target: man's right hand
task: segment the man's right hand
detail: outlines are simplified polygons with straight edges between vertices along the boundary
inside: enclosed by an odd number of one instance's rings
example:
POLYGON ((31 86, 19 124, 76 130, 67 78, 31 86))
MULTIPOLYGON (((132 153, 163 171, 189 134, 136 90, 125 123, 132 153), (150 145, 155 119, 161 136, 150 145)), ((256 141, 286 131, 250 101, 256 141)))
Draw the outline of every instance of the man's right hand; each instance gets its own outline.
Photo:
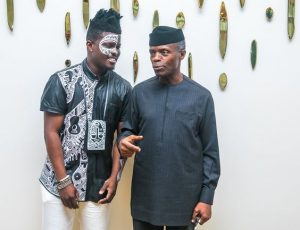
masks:
POLYGON ((135 141, 139 141, 143 139, 143 136, 130 135, 130 136, 124 138, 120 141, 118 146, 120 153, 122 157, 131 157, 132 155, 141 151, 140 147, 139 147, 135 145, 135 141))
POLYGON ((62 201, 64 206, 71 209, 77 209, 79 207, 78 204, 78 200, 79 196, 78 192, 74 186, 75 185, 71 184, 66 187, 60 190, 59 191, 60 197, 62 201))

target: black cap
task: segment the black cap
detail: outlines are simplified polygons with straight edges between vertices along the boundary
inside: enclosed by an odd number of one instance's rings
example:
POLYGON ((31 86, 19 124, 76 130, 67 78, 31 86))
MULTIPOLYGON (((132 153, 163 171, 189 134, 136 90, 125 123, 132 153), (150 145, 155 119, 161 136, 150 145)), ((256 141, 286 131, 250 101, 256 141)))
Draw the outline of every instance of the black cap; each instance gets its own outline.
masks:
POLYGON ((149 46, 155 46, 164 45, 168 44, 175 43, 185 40, 184 35, 181 29, 179 29, 167 26, 156 26, 158 27, 154 28, 151 34, 149 34, 149 46))

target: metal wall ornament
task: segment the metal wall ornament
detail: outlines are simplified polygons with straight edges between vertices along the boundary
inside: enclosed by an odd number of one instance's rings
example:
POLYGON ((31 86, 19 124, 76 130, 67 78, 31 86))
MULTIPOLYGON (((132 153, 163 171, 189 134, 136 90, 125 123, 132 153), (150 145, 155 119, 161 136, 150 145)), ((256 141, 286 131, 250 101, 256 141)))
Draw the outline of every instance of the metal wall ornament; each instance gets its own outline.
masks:
POLYGON ((204 1, 205 0, 198 0, 198 4, 199 8, 202 8, 204 1))
POLYGON ((228 31, 228 21, 227 14, 224 2, 223 1, 221 5, 220 16, 220 20, 219 25, 220 29, 219 42, 219 48, 221 56, 224 59, 226 52, 227 45, 228 31))
POLYGON ((266 10, 266 16, 269 21, 272 19, 274 13, 272 8, 270 7, 269 6, 266 10))
POLYGON ((133 16, 136 17, 137 17, 139 10, 139 1, 137 0, 132 0, 132 6, 133 16))
POLYGON ((71 37, 71 25, 70 12, 67 12, 65 16, 65 36, 67 44, 69 45, 69 44, 71 37))
POLYGON ((294 23, 295 13, 295 0, 288 0, 288 36, 290 40, 293 38, 295 27, 294 23))
POLYGON ((41 13, 44 11, 46 3, 46 0, 36 0, 36 3, 41 13))
POLYGON ((153 29, 157 27, 158 25, 159 27, 159 15, 158 10, 155 10, 154 13, 153 17, 152 26, 153 29))
POLYGON ((227 77, 226 73, 222 73, 219 77, 219 85, 222 90, 226 90, 225 89, 227 85, 228 80, 227 77))
POLYGON ((183 13, 184 12, 179 12, 176 17, 176 24, 179 29, 182 29, 184 27, 185 23, 185 17, 183 13))
POLYGON ((87 28, 89 23, 89 0, 83 0, 82 9, 83 16, 83 20, 85 28, 87 28))
POLYGON ((116 12, 120 13, 120 4, 119 0, 110 0, 110 8, 114 9, 116 12))
POLYGON ((8 25, 11 31, 13 31, 14 19, 14 4, 13 0, 7 0, 7 17, 8 25))
POLYGON ((43 12, 45 7, 46 0, 36 0, 38 8, 40 11, 41 12, 43 12))
POLYGON ((245 2, 245 0, 240 0, 241 9, 242 7, 243 9, 245 2))
POLYGON ((192 62, 192 55, 193 54, 189 53, 188 58, 188 75, 191 80, 192 78, 193 71, 192 62))
POLYGON ((251 63, 252 69, 254 69, 256 65, 257 55, 257 44, 256 40, 253 40, 251 44, 251 63))
POLYGON ((134 52, 133 61, 133 66, 134 80, 133 78, 134 82, 135 83, 137 79, 139 65, 138 62, 138 55, 136 51, 134 52))

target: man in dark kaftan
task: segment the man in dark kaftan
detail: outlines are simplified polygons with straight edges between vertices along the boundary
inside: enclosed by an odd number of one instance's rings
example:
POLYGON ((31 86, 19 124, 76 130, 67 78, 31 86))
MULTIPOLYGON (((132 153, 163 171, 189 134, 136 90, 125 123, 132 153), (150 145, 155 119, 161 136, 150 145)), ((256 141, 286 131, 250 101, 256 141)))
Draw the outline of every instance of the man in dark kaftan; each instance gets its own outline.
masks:
POLYGON ((136 153, 135 158, 132 185, 131 208, 134 230, 162 230, 165 225, 168 230, 174 229, 183 230, 190 229, 198 221, 203 225, 211 216, 211 208, 220 173, 219 151, 218 146, 216 123, 213 100, 210 92, 201 85, 190 79, 180 72, 180 65, 186 53, 184 36, 182 30, 164 26, 157 26, 150 35, 150 57, 155 74, 155 76, 135 86, 132 93, 128 115, 121 133, 118 138, 120 154, 124 157, 129 157, 136 153))

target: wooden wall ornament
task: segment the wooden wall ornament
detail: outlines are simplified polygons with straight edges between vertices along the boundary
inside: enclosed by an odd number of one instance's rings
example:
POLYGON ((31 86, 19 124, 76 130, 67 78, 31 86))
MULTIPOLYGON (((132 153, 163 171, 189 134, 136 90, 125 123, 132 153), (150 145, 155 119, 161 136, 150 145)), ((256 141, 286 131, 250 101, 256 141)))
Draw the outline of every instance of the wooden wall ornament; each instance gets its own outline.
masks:
POLYGON ((110 0, 110 8, 114 9, 116 12, 120 13, 120 4, 119 0, 110 0))
POLYGON ((188 75, 191 80, 192 78, 193 71, 192 60, 192 55, 193 54, 189 53, 188 58, 188 75))
POLYGON ((137 17, 139 10, 139 1, 137 0, 132 0, 132 6, 133 16, 136 17, 137 17))
POLYGON ((156 28, 155 27, 159 26, 159 15, 158 10, 155 10, 154 12, 152 24, 152 29, 156 28))
POLYGON ((254 69, 256 65, 257 55, 257 44, 256 40, 253 40, 251 44, 251 63, 252 69, 254 69))
POLYGON ((228 33, 228 21, 227 14, 224 2, 223 1, 221 5, 220 16, 219 26, 220 31, 219 40, 219 48, 222 59, 224 59, 226 52, 227 45, 228 33))
POLYGON ((38 8, 40 11, 41 12, 43 12, 45 7, 46 0, 36 0, 38 8))
POLYGON ((7 0, 7 19, 8 25, 11 31, 13 31, 14 21, 14 1, 12 0, 7 0))
POLYGON ((89 23, 89 0, 83 0, 82 4, 82 8, 83 20, 85 28, 87 28, 89 23))
POLYGON ((135 83, 137 79, 139 65, 138 60, 138 55, 136 51, 134 52, 133 61, 133 66, 134 80, 133 78, 134 82, 135 83))
POLYGON ((184 12, 179 12, 176 17, 176 22, 177 28, 182 29, 184 27, 185 23, 185 17, 183 13, 184 12))
POLYGON ((68 46, 71 38, 71 25, 70 12, 67 12, 65 16, 65 36, 67 44, 68 46))
POLYGON ((222 73, 219 77, 219 85, 222 90, 226 90, 225 89, 227 85, 228 79, 226 73, 222 73))
POLYGON ((295 13, 295 0, 288 0, 288 36, 290 40, 293 38, 295 27, 294 23, 295 13))

